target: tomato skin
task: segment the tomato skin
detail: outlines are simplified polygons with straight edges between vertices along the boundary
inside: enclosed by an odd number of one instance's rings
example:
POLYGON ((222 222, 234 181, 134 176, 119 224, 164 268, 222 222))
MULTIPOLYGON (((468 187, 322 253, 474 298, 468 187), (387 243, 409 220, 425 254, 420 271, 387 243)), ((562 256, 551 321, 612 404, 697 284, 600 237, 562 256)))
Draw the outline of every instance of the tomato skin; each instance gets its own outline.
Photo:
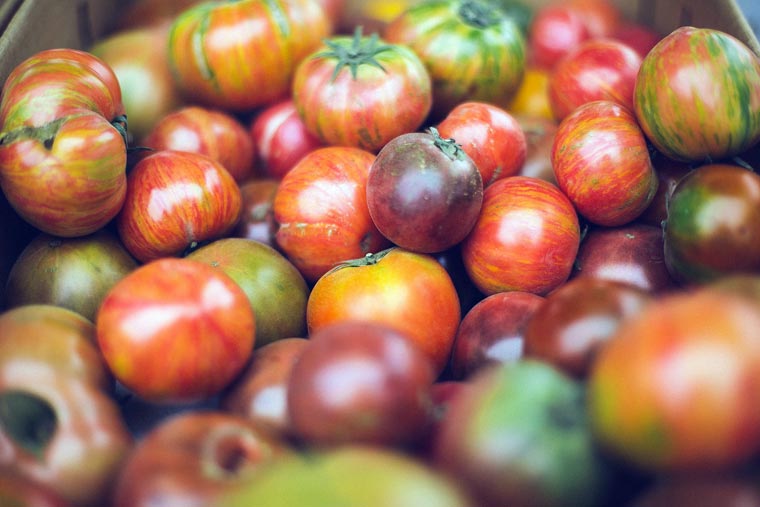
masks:
POLYGON ((664 249, 666 266, 674 278, 683 284, 698 284, 714 280, 728 274, 755 273, 760 269, 760 175, 738 166, 726 164, 708 164, 695 169, 683 177, 675 187, 668 203, 668 217, 664 227, 664 249))
POLYGON ((320 40, 329 34, 330 24, 323 9, 316 0, 276 0, 270 1, 242 0, 233 2, 204 2, 181 13, 172 24, 169 35, 169 61, 181 90, 189 98, 206 105, 232 111, 247 111, 283 97, 288 93, 293 74, 298 63, 319 45, 320 40))
POLYGON ((631 111, 611 101, 602 100, 587 103, 579 107, 561 122, 556 133, 552 150, 552 165, 559 186, 577 208, 578 213, 594 224, 606 226, 617 226, 630 222, 642 214, 654 198, 659 182, 650 159, 646 140, 631 111))
MULTIPOLYGON (((412 50, 402 44, 390 44, 378 39, 374 45, 388 48, 374 54, 373 60, 380 68, 373 64, 363 63, 356 66, 355 77, 353 68, 342 67, 340 58, 326 45, 318 49, 298 66, 293 83, 293 100, 307 130, 326 144, 349 146, 375 152, 393 138, 416 130, 428 116, 432 102, 431 79, 422 61, 412 50)), ((342 36, 327 41, 350 49, 357 44, 371 52, 372 39, 357 33, 354 37, 342 36)))
POLYGON ((441 118, 458 104, 469 100, 487 102, 506 108, 512 96, 519 86, 524 73, 526 54, 525 38, 519 26, 500 11, 495 11, 484 2, 465 0, 436 0, 418 4, 410 7, 385 27, 384 38, 390 42, 407 44, 418 54, 430 72, 433 84, 433 118, 441 118))
POLYGON ((591 37, 588 26, 586 25, 580 12, 567 5, 562 4, 546 5, 537 11, 530 26, 528 41, 528 49, 530 57, 530 64, 539 69, 550 72, 561 59, 572 51, 579 45, 591 37))
POLYGON ((337 264, 385 248, 389 243, 376 228, 369 214, 366 197, 366 186, 369 170, 375 158, 370 152, 352 147, 325 147, 307 154, 283 179, 278 186, 273 203, 274 219, 278 227, 275 236, 277 246, 299 270, 307 281, 312 283, 337 264))
POLYGON ((688 27, 677 28, 660 41, 644 58, 636 82, 634 93, 635 113, 643 131, 658 150, 674 160, 700 162, 725 158, 747 150, 760 140, 760 59, 742 42, 730 35, 716 30, 688 27))
POLYGON ((520 124, 508 111, 494 105, 480 102, 465 102, 452 109, 437 127, 441 137, 454 139, 475 163, 481 175, 484 187, 498 179, 517 174, 524 164, 527 153, 527 140, 520 124))
POLYGON ((387 325, 408 336, 424 353, 430 360, 436 373, 440 373, 448 362, 461 315, 458 295, 449 274, 435 259, 430 256, 395 247, 372 258, 330 271, 318 280, 312 289, 307 304, 307 326, 310 334, 330 324, 348 320, 364 320, 387 325))
POLYGON ((615 336, 599 354, 592 367, 588 388, 590 417, 595 436, 600 445, 629 463, 648 471, 671 472, 702 470, 725 470, 746 461, 760 450, 760 409, 755 401, 760 388, 760 314, 755 303, 721 290, 702 289, 690 292, 686 291, 662 298, 642 311, 638 317, 622 324, 615 336))
POLYGON ((518 290, 545 295, 566 281, 570 274, 580 243, 580 228, 577 214, 570 200, 555 186, 543 180, 524 176, 515 176, 497 181, 485 189, 481 214, 469 236, 462 242, 462 258, 468 274, 479 290, 488 295, 503 291, 518 290))
POLYGON ((255 342, 255 316, 245 292, 228 276, 218 269, 198 261, 180 258, 163 258, 144 264, 125 277, 110 290, 100 307, 96 321, 97 341, 110 370, 123 385, 145 400, 161 403, 189 402, 205 399, 219 392, 230 383, 243 368, 251 355, 255 342))

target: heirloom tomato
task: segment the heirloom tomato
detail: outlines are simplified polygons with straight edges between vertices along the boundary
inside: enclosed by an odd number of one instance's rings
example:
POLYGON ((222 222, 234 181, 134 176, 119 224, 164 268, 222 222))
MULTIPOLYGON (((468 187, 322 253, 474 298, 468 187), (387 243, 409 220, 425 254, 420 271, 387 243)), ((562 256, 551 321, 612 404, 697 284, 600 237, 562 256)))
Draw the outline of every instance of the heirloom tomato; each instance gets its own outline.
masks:
POLYGON ((591 37, 581 13, 565 4, 553 3, 539 9, 531 22, 527 44, 529 56, 531 65, 548 72, 552 70, 559 60, 571 52, 581 43, 591 37))
POLYGON ((222 271, 199 261, 182 258, 163 258, 144 264, 118 282, 107 294, 98 312, 96 323, 97 341, 104 358, 114 376, 127 388, 146 401, 161 403, 186 402, 202 400, 219 393, 240 373, 250 357, 255 343, 255 316, 248 298, 239 285, 222 271))
POLYGON ((31 225, 50 234, 69 237, 89 234, 104 226, 117 214, 123 203, 126 191, 126 119, 117 77, 107 64, 90 53, 71 49, 52 49, 39 52, 20 63, 10 74, 4 84, 0 109, 0 185, 11 206, 31 225))
POLYGON ((198 153, 165 150, 153 153, 139 162, 129 174, 127 195, 124 205, 116 218, 116 225, 119 236, 129 252, 142 263, 164 256, 178 255, 197 246, 200 242, 213 240, 226 234, 234 227, 239 219, 242 207, 241 190, 230 174, 219 162, 198 153))
POLYGON ((729 157, 749 149, 760 140, 760 59, 742 42, 730 35, 718 30, 685 26, 678 28, 662 39, 643 59, 634 90, 634 108, 639 124, 656 148, 670 158, 683 161, 704 162, 729 157))
POLYGON ((479 102, 463 102, 450 111, 437 127, 441 137, 454 139, 475 163, 481 175, 484 187, 498 179, 517 174, 525 163, 527 148, 527 140, 520 124, 509 112, 495 105, 479 102))
POLYGON ((587 103, 577 108, 561 122, 555 135, 552 151, 552 164, 559 187, 574 204, 579 214, 592 223, 605 226, 617 226, 630 222, 643 213, 654 197, 659 182, 651 161, 646 140, 632 112, 626 108, 612 101, 602 100, 587 103))
POLYGON ((724 289, 703 288, 662 297, 642 310, 637 317, 623 321, 614 336, 600 351, 592 365, 588 386, 588 404, 591 423, 596 440, 604 449, 626 462, 647 471, 670 472, 726 470, 757 456, 760 449, 760 407, 755 401, 760 390, 760 305, 724 289))
POLYGON ((206 105, 234 111, 248 111, 288 95, 294 71, 299 62, 319 45, 320 41, 330 33, 330 23, 321 5, 315 0, 241 0, 222 2, 203 2, 184 11, 174 19, 169 32, 169 61, 179 87, 188 98, 206 105))
POLYGON ((375 157, 372 153, 358 148, 332 146, 319 149, 306 155, 281 181, 275 194, 273 209, 277 230, 275 237, 277 246, 299 270, 307 281, 312 283, 337 264, 381 249, 390 244, 373 223, 367 206, 366 187, 369 171, 375 157))
POLYGON ((432 128, 427 132, 415 132, 401 135, 391 140, 378 154, 370 168, 366 189, 366 201, 372 221, 381 233, 393 243, 409 250, 427 253, 441 252, 459 243, 469 232, 477 219, 481 207, 483 195, 483 183, 479 172, 473 161, 453 139, 444 139, 432 128))
POLYGON ((569 0, 564 3, 569 7, 578 11, 588 29, 591 38, 600 38, 609 37, 615 32, 622 21, 622 13, 613 0, 569 0))
POLYGON ((408 45, 418 54, 428 69, 433 82, 433 119, 440 119, 460 102, 471 101, 489 102, 501 107, 507 107, 510 99, 519 86, 524 74, 526 51, 525 37, 520 27, 501 10, 493 7, 489 2, 480 0, 433 0, 411 6, 389 24, 384 31, 384 38, 390 42, 408 45))
POLYGON ((462 244, 462 258, 468 274, 479 290, 488 295, 504 291, 517 290, 545 295, 565 282, 569 276, 580 244, 581 234, 578 217, 572 203, 556 186, 543 180, 524 176, 514 176, 496 181, 485 190, 481 212, 476 224, 462 244))
POLYGON ((296 71, 293 86, 293 100, 307 130, 327 144, 351 146, 375 152, 393 138, 416 130, 427 117, 432 103, 431 80, 427 70, 418 56, 409 48, 401 44, 387 44, 375 34, 364 37, 359 26, 353 37, 339 36, 326 40, 323 46, 301 62, 296 71))
POLYGON ((273 214, 273 204, 279 181, 272 179, 264 178, 250 180, 241 184, 240 188, 242 199, 242 209, 240 219, 230 235, 237 237, 241 237, 254 240, 276 248, 275 234, 277 229, 273 214))
POLYGON ((739 166, 726 164, 708 164, 695 169, 682 178, 675 187, 668 203, 668 213, 664 228, 664 249, 666 266, 675 279, 685 284, 709 282, 727 274, 756 273, 760 271, 760 177, 754 172, 739 166))
POLYGON ((394 247, 338 266, 321 277, 313 287, 307 303, 307 325, 310 334, 327 325, 348 320, 364 320, 390 326, 405 335, 419 347, 431 362, 436 373, 442 372, 448 361, 461 315, 458 295, 448 272, 431 256, 394 247))

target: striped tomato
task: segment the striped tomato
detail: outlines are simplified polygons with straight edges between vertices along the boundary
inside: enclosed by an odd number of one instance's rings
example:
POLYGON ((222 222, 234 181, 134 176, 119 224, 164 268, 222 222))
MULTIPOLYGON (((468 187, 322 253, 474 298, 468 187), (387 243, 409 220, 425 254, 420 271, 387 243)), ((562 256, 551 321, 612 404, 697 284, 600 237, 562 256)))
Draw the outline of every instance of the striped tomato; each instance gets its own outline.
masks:
POLYGON ((645 137, 638 126, 635 117, 628 109, 612 101, 594 101, 581 106, 561 122, 556 133, 552 150, 552 165, 559 186, 576 207, 579 213, 592 223, 605 226, 623 225, 638 217, 650 205, 658 186, 658 179, 650 159, 645 137))
POLYGON ((569 199, 555 186, 543 180, 524 176, 515 176, 497 180, 485 189, 480 217, 469 235, 462 244, 462 259, 467 273, 478 288, 485 294, 516 290, 545 295, 564 283, 570 275, 580 242, 580 230, 578 216, 569 199))
POLYGON ((169 32, 169 60, 181 90, 190 98, 205 105, 238 111, 247 111, 286 96, 297 64, 317 46, 330 32, 330 24, 323 9, 316 0, 242 0, 225 2, 204 2, 183 12, 174 21, 169 32))
POLYGON ((511 97, 519 87, 524 73, 526 54, 525 38, 518 24, 484 0, 432 0, 410 7, 387 26, 384 32, 384 38, 390 42, 407 44, 419 55, 427 67, 433 80, 433 108, 435 117, 441 118, 457 104, 467 100, 489 102, 506 109, 511 97))
POLYGON ((760 59, 741 41, 725 33, 712 29, 681 27, 666 36, 645 56, 638 74, 634 91, 634 108, 641 127, 654 145, 667 156, 678 160, 695 162, 718 159, 737 154, 751 147, 760 140, 760 59))

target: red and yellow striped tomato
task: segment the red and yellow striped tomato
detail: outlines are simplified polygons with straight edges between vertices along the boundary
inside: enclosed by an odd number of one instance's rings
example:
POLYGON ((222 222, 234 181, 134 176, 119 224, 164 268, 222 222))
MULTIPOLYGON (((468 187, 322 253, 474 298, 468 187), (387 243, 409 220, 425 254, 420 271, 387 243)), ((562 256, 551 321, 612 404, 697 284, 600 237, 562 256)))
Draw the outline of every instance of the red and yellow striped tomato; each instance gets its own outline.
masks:
POLYGON ((302 59, 313 51, 330 32, 331 24, 319 2, 315 0, 241 0, 226 2, 204 2, 183 12, 174 21, 169 32, 169 61, 181 90, 191 99, 206 105, 234 111, 247 111, 282 98, 288 94, 295 68, 302 59))
POLYGON ((578 217, 572 203, 556 186, 543 180, 524 176, 515 176, 495 181, 485 189, 480 216, 469 236, 462 242, 462 258, 466 271, 479 290, 486 294, 517 290, 545 295, 565 282, 570 275, 580 242, 580 229, 578 217))
POLYGON ((577 208, 578 213, 593 223, 604 226, 619 226, 634 220, 650 205, 658 187, 658 179, 650 159, 646 140, 633 115, 628 109, 612 101, 594 101, 581 106, 561 122, 555 135, 552 151, 552 166, 559 186, 577 208))
POLYGON ((0 110, 0 184, 10 204, 23 219, 44 232, 63 237, 83 236, 101 228, 117 214, 123 202, 126 191, 126 121, 117 77, 104 62, 90 53, 69 49, 54 49, 40 52, 20 63, 11 73, 4 85, 0 110))
POLYGON ((363 37, 360 28, 352 36, 339 36, 326 40, 324 45, 303 61, 297 68, 293 85, 293 100, 307 130, 326 144, 355 147, 375 153, 394 137, 415 131, 427 117, 432 103, 431 79, 425 66, 417 55, 405 45, 386 43, 375 34, 363 37))
POLYGON ((456 105, 465 101, 484 101, 505 108, 520 85, 524 72, 526 56, 526 41, 519 25, 500 10, 483 0, 431 0, 408 8, 385 28, 384 37, 389 42, 409 45, 420 57, 429 70, 433 83, 433 117, 441 118, 456 105))
POLYGON ((760 140, 760 59, 742 42, 730 35, 713 29, 680 27, 665 37, 645 56, 638 74, 634 91, 634 105, 636 116, 641 127, 655 147, 669 157, 677 160, 701 162, 729 157, 747 150, 760 140))

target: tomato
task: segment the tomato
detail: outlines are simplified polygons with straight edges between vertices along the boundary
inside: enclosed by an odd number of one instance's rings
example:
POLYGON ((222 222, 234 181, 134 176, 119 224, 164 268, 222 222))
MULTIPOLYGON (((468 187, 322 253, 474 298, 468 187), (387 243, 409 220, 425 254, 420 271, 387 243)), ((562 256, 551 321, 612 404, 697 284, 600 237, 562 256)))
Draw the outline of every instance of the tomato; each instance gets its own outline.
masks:
POLYGON ((420 57, 430 72, 433 84, 433 118, 441 118, 458 104, 465 101, 479 101, 491 103, 506 108, 511 97, 518 88, 523 77, 525 64, 525 38, 519 26, 501 11, 480 0, 436 0, 421 3, 410 7, 397 17, 385 28, 384 37, 390 42, 409 45, 420 57))
POLYGON ((480 102, 465 102, 453 108, 437 126, 438 131, 443 138, 453 138, 473 161, 479 170, 484 187, 498 179, 517 174, 523 166, 527 151, 527 140, 520 124, 508 111, 494 105, 480 102))
POLYGON ((549 71, 532 64, 527 64, 523 79, 518 89, 506 108, 508 112, 516 116, 523 117, 532 117, 550 120, 554 119, 548 97, 549 75, 549 71))
POLYGON ((484 293, 488 295, 503 291, 518 290, 545 295, 566 281, 570 274, 580 241, 580 228, 577 214, 571 202, 557 187, 540 179, 522 176, 516 176, 497 181, 485 189, 481 213, 472 231, 462 243, 462 258, 468 274, 477 287, 484 293))
POLYGON ((593 365, 588 384, 588 402, 592 427, 597 441, 604 449, 628 463, 649 471, 662 472, 668 471, 723 470, 746 461, 760 451, 760 407, 755 402, 760 386, 760 310, 756 303, 724 290, 706 289, 664 296, 639 313, 638 317, 623 322, 614 336, 600 352, 593 365))
POLYGON ((652 299, 648 293, 627 283, 592 277, 581 277, 567 282, 547 296, 543 304, 538 307, 527 324, 524 336, 526 357, 531 357, 550 363, 567 374, 584 380, 596 355, 613 339, 617 330, 625 319, 635 318, 652 299))
POLYGON ((251 239, 268 245, 277 249, 275 237, 277 228, 273 214, 273 204, 277 189, 279 185, 279 181, 267 178, 246 181, 240 185, 242 200, 242 209, 240 218, 232 232, 232 236, 251 239))
POLYGON ((658 186, 657 191, 650 204, 644 212, 636 219, 641 222, 660 227, 667 218, 667 207, 673 191, 680 180, 690 172, 693 168, 691 164, 679 161, 675 161, 655 152, 651 158, 658 178, 658 186))
POLYGON ((610 100, 620 104, 628 109, 633 109, 633 93, 636 77, 641 64, 641 58, 638 53, 624 43, 610 39, 592 39, 582 43, 572 52, 559 61, 555 66, 549 80, 548 93, 551 109, 555 119, 561 120, 583 104, 596 100, 610 100))
POLYGON ((551 71, 558 61, 575 49, 581 43, 591 37, 589 30, 580 12, 567 5, 557 3, 545 6, 537 10, 530 26, 528 41, 528 51, 531 65, 546 71, 551 71))
POLYGON ((738 166, 725 164, 708 164, 693 170, 681 179, 673 191, 668 204, 668 216, 664 230, 665 265, 677 281, 689 284, 707 282, 728 274, 756 272, 760 269, 760 175, 738 166))
POLYGON ((651 161, 646 140, 633 114, 627 109, 612 101, 603 100, 586 103, 575 110, 561 122, 556 133, 552 150, 552 165, 559 186, 577 208, 578 213, 594 224, 609 226, 623 225, 637 218, 649 205, 654 197, 659 182, 651 161))
POLYGON ((138 163, 129 174, 127 195, 124 205, 116 218, 117 231, 125 247, 139 261, 144 262, 166 256, 179 255, 189 249, 197 247, 200 242, 209 241, 225 235, 236 225, 241 213, 242 201, 239 187, 227 170, 219 162, 198 153, 165 150, 153 153, 138 163))
POLYGON ((371 165, 366 188, 367 206, 373 222, 380 232, 393 243, 409 250, 427 253, 441 252, 457 244, 469 233, 480 211, 482 201, 483 185, 480 174, 473 161, 454 140, 442 138, 432 127, 428 132, 417 132, 400 135, 384 146, 371 165))
POLYGON ((203 400, 218 393, 229 384, 244 367, 251 355, 255 342, 255 316, 247 296, 237 283, 221 271, 199 261, 165 257, 143 265, 125 277, 110 290, 100 307, 96 321, 97 341, 104 358, 117 380, 144 400, 156 403, 171 403, 203 400))
POLYGON ((321 39, 329 35, 330 23, 317 0, 242 0, 231 2, 203 2, 182 12, 173 21, 169 35, 169 61, 181 90, 188 98, 206 105, 234 111, 248 111, 284 97, 288 94, 294 71, 299 62, 319 45, 321 39))
POLYGON ((448 362, 460 318, 459 299, 454 284, 445 269, 429 255, 412 252, 395 247, 340 266, 327 273, 317 281, 310 294, 307 304, 307 324, 310 335, 327 325, 348 320, 364 320, 389 326, 406 336, 419 347, 430 361, 436 373, 440 373, 448 362))
POLYGON ((171 150, 199 153, 207 156, 221 163, 238 183, 244 182, 254 176, 255 147, 246 127, 234 116, 223 111, 196 106, 187 106, 172 111, 159 118, 144 138, 141 144, 156 151, 171 150))
POLYGON ((636 82, 634 93, 635 113, 643 131, 659 151, 676 160, 703 162, 729 157, 750 148, 760 140, 760 59, 743 43, 729 34, 712 29, 688 27, 680 27, 663 38, 644 58, 636 82))
POLYGON ((609 36, 626 44, 632 48, 643 58, 647 55, 650 50, 661 40, 661 35, 648 26, 634 21, 624 20, 616 27, 618 28, 609 36))
POLYGON ((588 29, 591 38, 602 38, 612 36, 615 32, 622 21, 622 13, 613 0, 569 0, 564 4, 569 7, 578 11, 588 29))
POLYGON ((354 147, 326 147, 307 154, 281 181, 276 192, 273 205, 274 218, 278 228, 275 238, 278 247, 299 270, 307 281, 312 283, 337 264, 384 248, 388 243, 373 223, 368 210, 366 196, 366 186, 369 170, 375 158, 372 153, 354 147))
POLYGON ((293 83, 293 100, 307 130, 327 144, 351 146, 375 152, 396 136, 416 130, 428 116, 432 102, 431 81, 428 72, 419 57, 409 48, 400 44, 388 44, 375 35, 364 37, 359 26, 353 37, 341 36, 326 40, 324 44, 298 66, 293 83))

